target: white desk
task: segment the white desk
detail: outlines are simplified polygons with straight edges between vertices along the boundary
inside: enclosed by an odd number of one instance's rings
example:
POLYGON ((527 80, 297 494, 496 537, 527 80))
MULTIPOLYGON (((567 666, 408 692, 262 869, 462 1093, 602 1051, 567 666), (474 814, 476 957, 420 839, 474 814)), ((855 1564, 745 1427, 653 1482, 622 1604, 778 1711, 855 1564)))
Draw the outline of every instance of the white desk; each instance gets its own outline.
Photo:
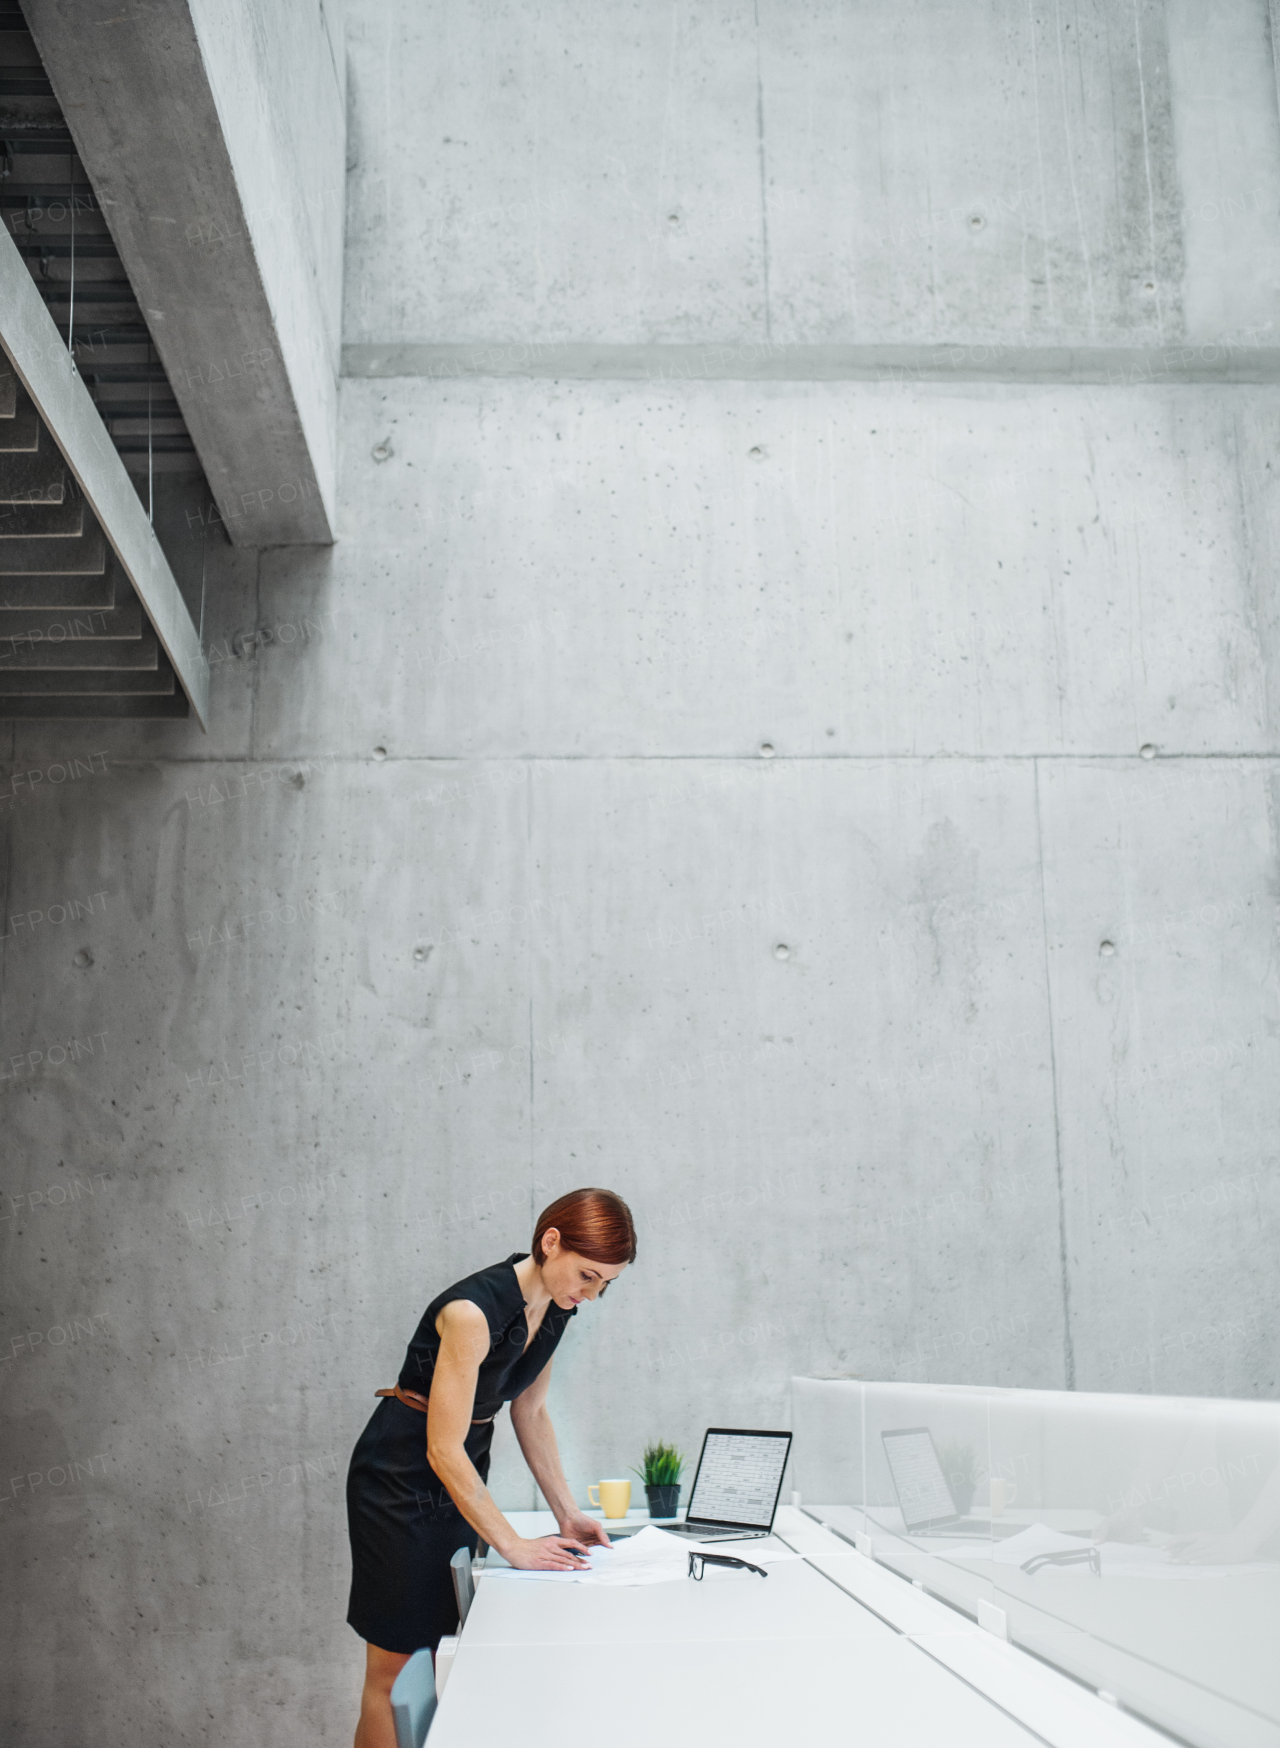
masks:
MULTIPOLYGON (((944 1742, 948 1748, 1032 1748, 1040 1739, 803 1560, 773 1564, 766 1580, 749 1573, 708 1573, 703 1580, 628 1589, 545 1584, 495 1576, 482 1577, 429 1739, 429 1748, 480 1748, 519 1740, 527 1748, 563 1748, 566 1730, 597 1734, 614 1748, 653 1748, 658 1741, 691 1748, 732 1741, 739 1748, 856 1738, 860 1748, 906 1748, 944 1742)), ((547 1533, 542 1515, 511 1514, 522 1534, 547 1533)), ((807 1534, 802 1518, 788 1510, 779 1514, 779 1530, 807 1534)), ((725 1549, 750 1557, 750 1544, 725 1543, 725 1549)))
MULTIPOLYGON (((880 1508, 871 1515, 851 1506, 813 1506, 814 1514, 847 1536, 868 1536, 878 1565, 851 1555, 850 1547, 818 1559, 816 1567, 920 1642, 937 1627, 915 1628, 909 1611, 932 1611, 935 1622, 949 1616, 948 1632, 983 1598, 1005 1612, 1010 1638, 1090 1685, 1116 1693, 1132 1710, 1191 1740, 1232 1744, 1234 1748, 1276 1748, 1280 1695, 1280 1664, 1274 1652, 1275 1624, 1280 1618, 1280 1574, 1270 1567, 1186 1584, 1129 1576, 1098 1583, 1080 1582, 1085 1573, 1040 1572, 1033 1577, 1012 1566, 997 1566, 973 1544, 928 1539, 904 1540, 896 1513, 880 1508), (895 1573, 920 1582, 932 1597, 906 1587, 906 1604, 895 1573), (885 1605, 872 1600, 872 1586, 885 1605)), ((1059 1527, 1088 1527, 1092 1513, 1031 1511, 1007 1514, 1011 1521, 1047 1520, 1059 1527)))
POLYGON ((1038 1740, 904 1639, 883 1628, 881 1641, 719 1641, 713 1644, 668 1644, 640 1655, 627 1644, 468 1646, 465 1633, 429 1739, 430 1748, 485 1748, 518 1741, 530 1748, 561 1748, 568 1734, 587 1734, 616 1748, 697 1748, 856 1741, 860 1748, 913 1748, 937 1742, 951 1748, 1038 1748, 1038 1740))
MULTIPOLYGON (((707 1644, 714 1641, 774 1639, 782 1641, 881 1639, 884 1628, 876 1617, 801 1559, 768 1565, 769 1578, 706 1567, 703 1580, 643 1587, 599 1588, 573 1584, 547 1585, 498 1575, 482 1579, 463 1637, 466 1645, 575 1644, 583 1646, 707 1644)), ((751 1544, 728 1544, 723 1551, 752 1559, 751 1544)))

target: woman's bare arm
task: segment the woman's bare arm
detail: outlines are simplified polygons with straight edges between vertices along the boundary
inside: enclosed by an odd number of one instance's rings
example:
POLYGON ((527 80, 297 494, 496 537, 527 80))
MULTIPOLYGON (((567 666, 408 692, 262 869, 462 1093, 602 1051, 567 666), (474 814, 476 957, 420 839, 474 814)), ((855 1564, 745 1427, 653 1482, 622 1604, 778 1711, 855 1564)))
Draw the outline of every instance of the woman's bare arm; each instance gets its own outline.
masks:
POLYGON ((487 1321, 477 1305, 460 1299, 446 1305, 436 1321, 441 1343, 430 1390, 427 1420, 427 1458, 467 1522, 511 1564, 528 1569, 567 1569, 583 1564, 558 1537, 520 1538, 495 1504, 464 1447, 470 1429, 478 1371, 491 1346, 487 1321))
POLYGON ((543 1495, 555 1516, 562 1535, 585 1542, 612 1545, 600 1522, 579 1509, 571 1492, 560 1461, 554 1429, 546 1403, 552 1364, 550 1359, 537 1378, 511 1403, 511 1418, 521 1449, 543 1495))

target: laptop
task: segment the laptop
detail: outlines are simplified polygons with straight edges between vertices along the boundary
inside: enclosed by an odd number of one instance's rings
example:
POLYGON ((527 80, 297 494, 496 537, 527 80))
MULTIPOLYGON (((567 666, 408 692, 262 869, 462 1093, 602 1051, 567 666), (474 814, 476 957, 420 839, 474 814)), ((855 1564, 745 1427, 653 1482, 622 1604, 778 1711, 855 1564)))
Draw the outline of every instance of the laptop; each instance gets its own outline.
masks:
POLYGON ((956 1509, 929 1427, 890 1430, 881 1434, 892 1482, 907 1535, 1000 1539, 1020 1533, 1026 1525, 1004 1523, 996 1519, 964 1517, 956 1509))
POLYGON ((661 1525, 669 1533, 704 1542, 762 1538, 771 1534, 792 1437, 790 1432, 710 1428, 705 1436, 684 1522, 661 1525))

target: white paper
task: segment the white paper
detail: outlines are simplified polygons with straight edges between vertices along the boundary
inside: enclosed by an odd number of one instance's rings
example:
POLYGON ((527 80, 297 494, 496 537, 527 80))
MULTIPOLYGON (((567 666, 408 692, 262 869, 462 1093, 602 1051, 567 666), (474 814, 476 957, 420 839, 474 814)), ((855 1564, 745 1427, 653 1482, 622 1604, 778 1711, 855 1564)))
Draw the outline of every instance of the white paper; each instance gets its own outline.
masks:
MULTIPOLYGON (((647 1585, 685 1580, 688 1576, 688 1556, 690 1552, 726 1552, 761 1566, 804 1557, 773 1538, 743 1543, 700 1544, 650 1526, 608 1548, 592 1548, 588 1554, 588 1568, 565 1571, 522 1571, 498 1566, 486 1572, 485 1576, 529 1581, 588 1584, 602 1587, 647 1585)), ((743 1576, 731 1568, 725 1575, 743 1576)))
POLYGON ((651 1525, 609 1549, 593 1550, 590 1571, 578 1574, 578 1582, 599 1586, 656 1584, 682 1580, 688 1576, 688 1549, 677 1539, 651 1525))

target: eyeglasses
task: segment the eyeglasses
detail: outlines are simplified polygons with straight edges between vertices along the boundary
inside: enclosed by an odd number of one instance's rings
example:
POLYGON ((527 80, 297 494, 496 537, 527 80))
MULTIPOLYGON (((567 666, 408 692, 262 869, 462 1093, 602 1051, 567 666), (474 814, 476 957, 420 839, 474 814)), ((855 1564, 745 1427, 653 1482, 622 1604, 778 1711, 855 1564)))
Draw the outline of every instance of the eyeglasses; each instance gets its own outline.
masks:
POLYGON ((688 1558, 688 1576, 699 1582, 703 1579, 704 1565, 709 1564, 730 1568, 744 1569, 764 1577, 768 1577, 768 1573, 764 1568, 733 1556, 695 1551, 690 1551, 688 1558))
POLYGON ((1100 1551, 1095 1544, 1076 1550, 1072 1549, 1041 1554, 1022 1563, 1021 1570, 1032 1575, 1046 1565, 1063 1566, 1086 1563, 1094 1575, 1101 1575, 1100 1551))

